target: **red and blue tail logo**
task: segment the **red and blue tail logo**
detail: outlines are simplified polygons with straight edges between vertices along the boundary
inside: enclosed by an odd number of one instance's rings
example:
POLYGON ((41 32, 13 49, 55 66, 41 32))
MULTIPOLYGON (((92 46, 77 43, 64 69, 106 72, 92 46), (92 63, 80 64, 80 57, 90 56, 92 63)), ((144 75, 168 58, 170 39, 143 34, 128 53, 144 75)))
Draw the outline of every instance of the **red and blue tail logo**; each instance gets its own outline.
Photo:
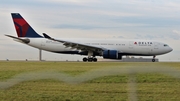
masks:
POLYGON ((14 24, 18 37, 25 37, 38 38, 43 37, 41 36, 34 31, 34 30, 25 20, 19 13, 11 13, 14 24))

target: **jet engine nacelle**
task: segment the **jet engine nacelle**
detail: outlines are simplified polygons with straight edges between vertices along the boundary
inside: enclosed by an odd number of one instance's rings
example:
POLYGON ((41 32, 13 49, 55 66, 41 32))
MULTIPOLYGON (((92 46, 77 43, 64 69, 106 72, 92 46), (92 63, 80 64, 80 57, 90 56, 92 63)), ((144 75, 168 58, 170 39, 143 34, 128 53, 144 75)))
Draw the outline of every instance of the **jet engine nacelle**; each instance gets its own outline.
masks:
POLYGON ((122 55, 119 55, 117 50, 104 50, 103 53, 103 58, 108 59, 122 59, 122 55))

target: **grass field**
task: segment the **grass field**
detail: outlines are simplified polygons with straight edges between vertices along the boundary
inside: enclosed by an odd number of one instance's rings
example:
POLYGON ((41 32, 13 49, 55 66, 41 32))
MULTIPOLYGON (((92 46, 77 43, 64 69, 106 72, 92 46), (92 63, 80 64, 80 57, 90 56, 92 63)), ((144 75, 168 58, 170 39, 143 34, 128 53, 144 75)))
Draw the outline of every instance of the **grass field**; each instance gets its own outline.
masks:
POLYGON ((0 101, 180 101, 180 63, 136 63, 100 62, 94 63, 72 62, 24 62, 18 61, 14 62, 10 61, 0 61, 0 101))

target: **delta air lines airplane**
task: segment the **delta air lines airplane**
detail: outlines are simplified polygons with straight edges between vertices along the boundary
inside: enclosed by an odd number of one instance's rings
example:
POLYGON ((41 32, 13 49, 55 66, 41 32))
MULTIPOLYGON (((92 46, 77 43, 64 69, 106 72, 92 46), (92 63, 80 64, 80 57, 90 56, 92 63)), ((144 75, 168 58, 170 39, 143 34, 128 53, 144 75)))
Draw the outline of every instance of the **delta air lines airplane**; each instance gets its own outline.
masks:
POLYGON ((39 35, 25 20, 19 13, 11 13, 14 24, 18 37, 7 35, 5 35, 14 39, 14 40, 33 47, 36 48, 47 51, 52 52, 64 54, 71 54, 88 55, 82 59, 84 62, 89 61, 87 62, 92 62, 92 61, 96 62, 97 60, 96 56, 101 56, 106 59, 122 59, 122 56, 130 55, 135 56, 153 56, 152 61, 153 62, 155 62, 155 56, 165 54, 171 52, 173 49, 166 44, 159 42, 148 40, 137 40, 117 39, 73 39, 53 38, 48 35, 44 33, 43 32, 43 36, 39 35))

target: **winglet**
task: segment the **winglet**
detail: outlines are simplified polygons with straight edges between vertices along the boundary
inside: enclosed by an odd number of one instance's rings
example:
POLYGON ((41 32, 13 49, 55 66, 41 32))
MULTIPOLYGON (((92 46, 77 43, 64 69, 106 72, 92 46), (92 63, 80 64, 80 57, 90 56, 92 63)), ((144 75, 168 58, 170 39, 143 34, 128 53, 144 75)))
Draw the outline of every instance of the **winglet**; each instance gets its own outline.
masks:
POLYGON ((67 41, 60 40, 56 40, 58 39, 53 38, 48 35, 44 33, 43 34, 44 38, 46 38, 50 40, 57 41, 63 43, 67 41))
POLYGON ((30 40, 26 38, 27 39, 22 39, 18 37, 16 37, 9 35, 4 35, 6 36, 20 41, 27 44, 31 41, 30 40))
POLYGON ((44 33, 43 34, 43 35, 45 38, 52 39, 51 37, 44 33))

